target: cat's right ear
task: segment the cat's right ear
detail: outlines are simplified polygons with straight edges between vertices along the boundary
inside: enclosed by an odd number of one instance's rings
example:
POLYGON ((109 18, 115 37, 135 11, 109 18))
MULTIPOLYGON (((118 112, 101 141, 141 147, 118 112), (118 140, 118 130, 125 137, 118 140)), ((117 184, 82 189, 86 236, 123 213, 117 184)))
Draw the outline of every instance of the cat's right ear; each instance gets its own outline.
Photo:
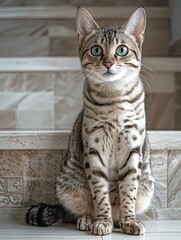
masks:
POLYGON ((143 42, 145 29, 146 27, 146 13, 144 9, 143 8, 139 8, 137 9, 136 9, 126 22, 123 24, 121 28, 129 35, 132 35, 135 39, 137 43, 139 48, 141 48, 143 42))
POLYGON ((97 23, 94 20, 90 14, 86 9, 78 7, 77 9, 76 18, 76 26, 78 35, 79 43, 89 34, 95 30, 99 29, 99 27, 97 23))

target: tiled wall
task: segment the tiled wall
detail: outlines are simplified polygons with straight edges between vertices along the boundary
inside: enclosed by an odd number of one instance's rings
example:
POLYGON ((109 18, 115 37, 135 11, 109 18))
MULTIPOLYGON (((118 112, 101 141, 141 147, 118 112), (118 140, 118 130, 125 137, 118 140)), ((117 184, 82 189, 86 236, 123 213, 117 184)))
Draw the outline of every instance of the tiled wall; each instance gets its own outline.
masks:
MULTIPOLYGON (((55 204, 54 193, 55 181, 56 177, 59 173, 60 165, 62 158, 63 150, 0 150, 0 207, 5 209, 12 208, 24 208, 40 202, 52 204, 55 204)), ((145 214, 139 217, 145 219, 181 219, 181 191, 180 187, 181 183, 180 177, 181 173, 181 150, 160 150, 152 150, 152 164, 153 172, 156 182, 155 194, 149 210, 145 214)))
POLYGON ((60 168, 60 164, 62 157, 62 150, 27 150, 23 151, 15 150, 8 151, 0 151, 0 207, 24 207, 32 204, 38 202, 54 203, 54 192, 55 180, 60 168))

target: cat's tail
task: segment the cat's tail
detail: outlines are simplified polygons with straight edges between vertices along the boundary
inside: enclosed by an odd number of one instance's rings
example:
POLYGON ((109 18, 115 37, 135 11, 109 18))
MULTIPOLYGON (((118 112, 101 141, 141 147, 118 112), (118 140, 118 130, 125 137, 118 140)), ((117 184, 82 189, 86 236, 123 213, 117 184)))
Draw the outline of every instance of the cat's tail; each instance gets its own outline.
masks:
POLYGON ((59 205, 54 205, 56 206, 51 205, 39 204, 31 207, 26 214, 26 222, 31 225, 36 226, 49 226, 61 219, 65 216, 66 212, 63 206, 59 205))

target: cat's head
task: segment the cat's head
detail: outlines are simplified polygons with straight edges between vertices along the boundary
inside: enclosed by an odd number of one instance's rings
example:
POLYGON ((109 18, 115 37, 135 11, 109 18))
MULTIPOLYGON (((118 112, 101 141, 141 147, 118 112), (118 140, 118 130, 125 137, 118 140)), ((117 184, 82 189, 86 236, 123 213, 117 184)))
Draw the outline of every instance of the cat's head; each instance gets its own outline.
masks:
POLYGON ((141 60, 142 46, 146 24, 146 14, 144 8, 138 8, 130 17, 120 28, 114 29, 101 29, 98 25, 87 10, 83 8, 77 8, 77 14, 76 23, 79 42, 79 50, 81 62, 84 72, 92 78, 99 82, 120 81, 127 83, 138 77, 140 71, 141 65, 141 60))

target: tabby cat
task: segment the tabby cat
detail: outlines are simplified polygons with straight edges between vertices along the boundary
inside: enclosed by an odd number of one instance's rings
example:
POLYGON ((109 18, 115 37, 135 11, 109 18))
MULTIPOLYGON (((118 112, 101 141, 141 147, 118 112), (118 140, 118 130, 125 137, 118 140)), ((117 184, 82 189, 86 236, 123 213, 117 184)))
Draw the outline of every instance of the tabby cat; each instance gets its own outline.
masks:
POLYGON ((80 59, 86 79, 84 85, 83 108, 74 124, 69 143, 68 151, 62 162, 60 173, 57 179, 56 186, 56 198, 58 203, 55 207, 42 204, 31 207, 26 216, 27 223, 37 226, 48 226, 58 220, 72 216, 77 222, 77 228, 81 230, 89 230, 96 235, 106 235, 112 232, 114 224, 124 232, 129 234, 140 235, 145 233, 145 227, 140 221, 136 219, 136 215, 145 211, 149 206, 154 190, 154 179, 151 173, 150 164, 150 155, 149 144, 146 132, 145 109, 145 94, 143 85, 140 76, 142 46, 146 24, 146 16, 144 8, 138 8, 120 28, 116 29, 101 29, 86 9, 78 8, 76 21, 79 44, 80 59))

